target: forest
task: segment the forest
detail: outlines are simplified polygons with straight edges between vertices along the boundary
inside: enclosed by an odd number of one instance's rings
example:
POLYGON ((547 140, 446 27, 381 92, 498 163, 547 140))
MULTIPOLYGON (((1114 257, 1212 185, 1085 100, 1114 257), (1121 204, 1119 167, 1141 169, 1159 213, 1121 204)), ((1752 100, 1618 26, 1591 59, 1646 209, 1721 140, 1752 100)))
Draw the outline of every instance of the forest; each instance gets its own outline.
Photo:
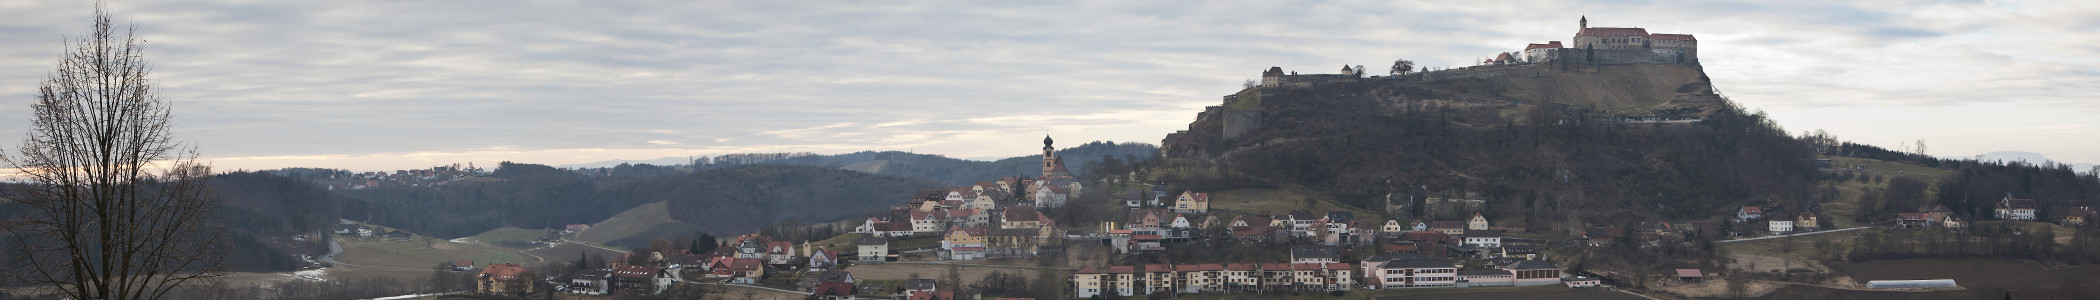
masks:
MULTIPOLYGON (((837 155, 818 155, 811 153, 767 153, 726 155, 712 158, 705 157, 695 160, 695 169, 699 170, 763 164, 811 166, 843 168, 857 164, 881 162, 877 174, 931 179, 954 186, 969 185, 976 182, 1011 176, 1034 176, 1040 174, 1041 155, 1036 154, 1013 157, 990 162, 958 159, 937 155, 892 151, 864 151, 837 155)), ((1094 163, 1104 157, 1114 157, 1124 161, 1137 161, 1152 158, 1159 148, 1150 144, 1132 142, 1094 141, 1058 150, 1058 156, 1066 158, 1068 169, 1083 174, 1094 163)), ((1021 153, 1029 149, 1014 149, 1021 153)))

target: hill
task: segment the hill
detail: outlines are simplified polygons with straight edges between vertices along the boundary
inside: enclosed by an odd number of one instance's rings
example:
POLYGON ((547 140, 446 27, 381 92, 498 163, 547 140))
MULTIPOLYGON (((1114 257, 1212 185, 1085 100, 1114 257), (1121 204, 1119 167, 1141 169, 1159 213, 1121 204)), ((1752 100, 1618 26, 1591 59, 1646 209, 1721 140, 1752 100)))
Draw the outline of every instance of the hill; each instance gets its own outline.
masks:
MULTIPOLYGON (((696 169, 703 170, 748 165, 768 164, 828 167, 877 174, 932 179, 946 184, 959 186, 1009 176, 1033 176, 1040 173, 1041 154, 1020 156, 988 161, 957 159, 944 156, 893 151, 863 151, 853 153, 830 155, 799 153, 736 154, 713 158, 711 163, 699 165, 696 169)), ((1150 144, 1130 142, 1125 143, 1094 141, 1058 151, 1059 155, 1066 158, 1067 167, 1083 176, 1089 165, 1109 157, 1124 161, 1134 161, 1148 159, 1158 152, 1158 147, 1150 144)))
POLYGON ((1165 159, 1155 163, 1157 179, 1200 190, 1263 186, 1306 191, 1314 196, 1403 218, 1444 218, 1421 200, 1429 198, 1464 198, 1484 201, 1484 214, 1535 230, 1578 228, 1558 225, 1616 224, 1645 219, 1698 219, 1719 215, 1736 204, 1770 201, 1794 204, 1809 197, 1817 175, 1810 146, 1792 138, 1760 113, 1746 111, 1712 94, 1710 82, 1696 66, 1613 66, 1567 70, 1517 66, 1472 71, 1471 76, 1433 80, 1411 79, 1370 79, 1289 87, 1248 87, 1200 113, 1188 130, 1167 135, 1161 147, 1165 159))
POLYGON ((720 233, 756 229, 764 225, 782 221, 827 222, 865 215, 869 212, 904 203, 915 190, 945 186, 941 183, 915 178, 870 174, 825 167, 799 166, 757 165, 712 170, 672 179, 677 188, 664 196, 670 218, 698 225, 701 230, 720 233))

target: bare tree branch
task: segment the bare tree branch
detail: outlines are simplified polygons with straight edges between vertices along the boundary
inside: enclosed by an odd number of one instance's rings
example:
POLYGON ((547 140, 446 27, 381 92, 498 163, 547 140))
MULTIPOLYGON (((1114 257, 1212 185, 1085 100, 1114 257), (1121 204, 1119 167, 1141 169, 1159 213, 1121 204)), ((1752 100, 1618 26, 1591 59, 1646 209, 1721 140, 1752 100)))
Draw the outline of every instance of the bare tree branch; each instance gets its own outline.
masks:
POLYGON ((38 88, 31 131, 14 155, 0 154, 0 161, 16 169, 24 180, 13 200, 31 209, 25 217, 0 222, 0 229, 17 238, 8 250, 23 270, 0 275, 13 281, 49 287, 68 299, 157 299, 194 280, 210 280, 223 272, 226 252, 224 225, 215 218, 218 201, 205 184, 211 169, 195 161, 199 154, 172 141, 169 129, 170 107, 152 88, 146 61, 132 27, 119 36, 108 14, 98 2, 92 26, 84 38, 70 42, 72 47, 38 88))

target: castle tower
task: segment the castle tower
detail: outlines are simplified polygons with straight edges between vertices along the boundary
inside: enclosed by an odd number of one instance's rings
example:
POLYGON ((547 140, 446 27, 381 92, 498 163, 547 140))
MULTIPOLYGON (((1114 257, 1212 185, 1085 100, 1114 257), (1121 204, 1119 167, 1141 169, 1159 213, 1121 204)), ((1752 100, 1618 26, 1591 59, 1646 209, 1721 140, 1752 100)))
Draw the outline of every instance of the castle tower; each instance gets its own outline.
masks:
POLYGON ((1580 28, 1584 29, 1588 28, 1587 24, 1586 15, 1582 16, 1579 22, 1580 28))

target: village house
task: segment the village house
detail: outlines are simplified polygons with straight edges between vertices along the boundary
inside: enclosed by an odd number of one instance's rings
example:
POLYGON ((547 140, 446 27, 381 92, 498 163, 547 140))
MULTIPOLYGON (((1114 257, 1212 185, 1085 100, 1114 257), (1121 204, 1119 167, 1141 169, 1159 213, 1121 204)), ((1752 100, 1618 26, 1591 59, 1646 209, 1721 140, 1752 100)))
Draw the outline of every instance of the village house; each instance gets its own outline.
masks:
POLYGON ((1479 212, 1475 212, 1471 219, 1468 221, 1467 230, 1488 230, 1490 225, 1487 219, 1479 212))
POLYGON ((888 254, 887 240, 880 237, 863 237, 856 241, 858 248, 856 254, 857 260, 866 261, 885 261, 888 254))
POLYGON ((674 278, 669 272, 661 268, 645 266, 624 266, 612 270, 612 285, 617 291, 629 293, 636 295, 654 295, 660 293, 671 285, 674 278))
POLYGON ((986 257, 985 245, 987 237, 987 229, 974 227, 952 227, 941 242, 941 249, 936 255, 942 260, 972 260, 986 257))
POLYGON ((1500 230, 1468 230, 1464 232, 1464 243, 1467 244, 1477 245, 1482 248, 1492 249, 1501 247, 1502 243, 1501 241, 1503 232, 1500 230))
POLYGON ((1898 213, 1898 224, 1905 228, 1919 229, 1924 228, 1930 225, 1934 225, 1928 213, 1898 213))
POLYGON ((450 266, 453 271, 470 271, 475 269, 475 264, 470 260, 457 260, 451 263, 450 266))
POLYGON ((513 263, 492 264, 485 268, 475 277, 476 285, 476 292, 481 294, 502 295, 526 295, 533 292, 533 284, 536 280, 532 271, 513 263))
POLYGON ((1234 240, 1246 242, 1256 242, 1265 241, 1272 235, 1274 231, 1271 226, 1271 221, 1268 217, 1254 216, 1243 216, 1235 216, 1233 220, 1228 226, 1234 240))
POLYGON ((906 279, 901 286, 901 294, 907 297, 915 297, 924 294, 930 294, 939 291, 938 286, 936 281, 932 279, 906 279))
POLYGON ((804 250, 810 252, 807 264, 808 271, 823 271, 838 267, 838 252, 827 247, 821 246, 811 252, 805 244, 804 250))
POLYGON ((414 239, 415 235, 414 233, 404 229, 397 229, 389 232, 385 235, 387 239, 397 241, 406 241, 414 239))
POLYGON ((1380 227, 1380 235, 1384 237, 1397 237, 1402 235, 1406 232, 1411 231, 1407 227, 1402 225, 1398 220, 1388 219, 1384 225, 1380 227))
POLYGON ((1185 213, 1207 213, 1210 204, 1209 198, 1207 193, 1198 193, 1190 191, 1182 194, 1176 199, 1173 210, 1174 212, 1185 213))
POLYGON ((2036 210, 2039 206, 2038 202, 2032 199, 2016 199, 2008 195, 1994 206, 1997 217, 2002 220, 2031 221, 2036 219, 2036 210))
POLYGON ((2077 226, 2086 224, 2087 220, 2095 215, 2095 210, 2088 206, 2080 206, 2067 209, 2060 221, 2061 225, 2066 226, 2077 226))
POLYGON ((825 300, 851 300, 855 299, 855 284, 851 282, 825 281, 818 284, 811 292, 811 296, 816 299, 825 300))
POLYGON ((1820 228, 1818 219, 1816 214, 1812 212, 1804 212, 1796 216, 1794 227, 1798 231, 1814 231, 1820 228))
POLYGON ((1735 219, 1738 222, 1745 222, 1751 220, 1762 218, 1764 213, 1762 207, 1756 206, 1741 206, 1736 214, 1735 219))
POLYGON ((1102 295, 1131 296, 1135 295, 1136 268, 1129 266, 1112 266, 1098 269, 1091 266, 1086 266, 1074 272, 1073 278, 1075 290, 1075 295, 1079 298, 1091 298, 1102 295))
POLYGON ((1126 207, 1133 208, 1141 207, 1147 198, 1145 191, 1128 191, 1121 197, 1126 207))
POLYGON ((1619 239, 1625 238, 1626 236, 1623 228, 1618 226, 1605 226, 1601 227, 1594 227, 1588 228, 1583 235, 1587 240, 1590 247, 1599 247, 1613 243, 1619 239))
POLYGON ((785 265, 792 264, 794 259, 797 258, 795 250, 795 246, 792 242, 784 241, 773 241, 768 243, 767 251, 764 256, 765 263, 769 265, 785 265))
POLYGON ((577 294, 596 295, 605 295, 610 293, 611 272, 607 270, 599 269, 580 270, 575 277, 571 278, 568 285, 564 291, 577 294))
POLYGON ((1776 216, 1767 221, 1768 231, 1774 234, 1788 234, 1794 231, 1794 222, 1792 218, 1781 215, 1782 216, 1776 216))
POLYGON ((1462 235, 1464 231, 1467 227, 1465 222, 1457 221, 1433 221, 1430 225, 1430 230, 1443 233, 1449 235, 1462 235))
POLYGON ((765 269, 763 262, 759 259, 724 257, 716 257, 710 263, 708 268, 710 272, 709 278, 729 278, 731 283, 746 284, 756 284, 758 279, 764 277, 765 269))

